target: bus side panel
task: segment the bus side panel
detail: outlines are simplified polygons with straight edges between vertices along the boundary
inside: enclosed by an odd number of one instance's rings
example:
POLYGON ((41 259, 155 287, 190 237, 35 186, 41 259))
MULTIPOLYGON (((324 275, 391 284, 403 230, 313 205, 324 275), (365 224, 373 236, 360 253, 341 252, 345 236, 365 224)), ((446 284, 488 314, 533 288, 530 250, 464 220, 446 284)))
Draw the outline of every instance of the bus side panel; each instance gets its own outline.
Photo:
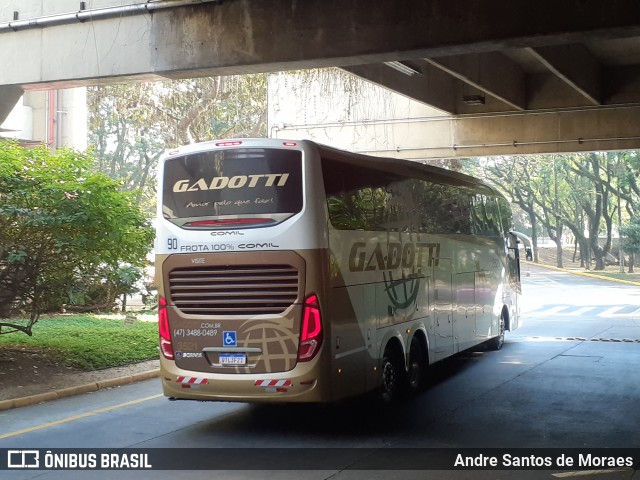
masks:
POLYGON ((334 398, 344 398, 362 393, 367 389, 365 374, 368 353, 367 346, 367 326, 373 319, 366 314, 366 289, 361 286, 346 287, 346 286, 332 288, 327 316, 331 324, 331 336, 327 339, 329 343, 327 347, 331 355, 332 387, 334 398))
POLYGON ((493 312, 494 308, 495 292, 494 288, 496 287, 491 280, 490 272, 485 271, 475 273, 476 310, 476 333, 478 340, 483 341, 489 339, 492 335, 493 312))
POLYGON ((457 353, 473 346, 476 340, 477 333, 476 324, 475 291, 475 277, 474 273, 459 273, 454 276, 454 323, 455 351, 457 353))
POLYGON ((386 341, 396 336, 404 346, 408 343, 411 332, 410 325, 420 325, 429 334, 430 318, 430 305, 429 301, 430 275, 429 262, 436 250, 436 245, 426 241, 424 235, 411 235, 394 232, 369 232, 329 229, 331 283, 331 303, 332 343, 334 372, 338 372, 335 383, 335 391, 338 396, 360 393, 379 387, 381 379, 379 368, 386 341))

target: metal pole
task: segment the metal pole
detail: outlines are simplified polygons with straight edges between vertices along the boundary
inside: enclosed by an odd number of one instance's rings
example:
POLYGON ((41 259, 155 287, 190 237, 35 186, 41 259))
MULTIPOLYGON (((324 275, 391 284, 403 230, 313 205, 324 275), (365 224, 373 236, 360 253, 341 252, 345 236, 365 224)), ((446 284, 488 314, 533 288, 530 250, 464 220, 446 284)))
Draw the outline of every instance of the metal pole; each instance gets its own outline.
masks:
MULTIPOLYGON (((621 206, 621 199, 619 193, 617 197, 618 205, 618 243, 619 241, 618 249, 619 263, 620 269, 620 273, 624 273, 624 253, 622 247, 622 236, 621 229, 622 225, 621 206)), ((618 192, 620 192, 620 174, 621 176, 620 167, 620 163, 621 159, 618 157, 618 166, 617 182, 618 192)))

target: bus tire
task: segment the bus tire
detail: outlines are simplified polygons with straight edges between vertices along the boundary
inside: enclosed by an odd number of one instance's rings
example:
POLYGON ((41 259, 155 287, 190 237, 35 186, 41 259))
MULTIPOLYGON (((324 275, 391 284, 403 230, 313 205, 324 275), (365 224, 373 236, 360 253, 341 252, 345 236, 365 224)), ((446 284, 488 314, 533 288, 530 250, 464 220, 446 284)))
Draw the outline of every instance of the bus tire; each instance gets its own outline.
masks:
POLYGON ((384 403, 390 403, 398 400, 402 395, 406 386, 406 373, 402 356, 398 354, 397 350, 388 345, 385 350, 382 361, 382 366, 381 371, 382 379, 380 396, 384 403))
POLYGON ((505 332, 506 325, 504 312, 500 315, 499 326, 499 335, 489 340, 486 345, 489 350, 500 350, 504 344, 505 332))
POLYGON ((408 384, 409 388, 412 393, 417 393, 423 390, 426 386, 428 362, 424 343, 418 336, 414 336, 411 341, 409 354, 408 377, 408 384))

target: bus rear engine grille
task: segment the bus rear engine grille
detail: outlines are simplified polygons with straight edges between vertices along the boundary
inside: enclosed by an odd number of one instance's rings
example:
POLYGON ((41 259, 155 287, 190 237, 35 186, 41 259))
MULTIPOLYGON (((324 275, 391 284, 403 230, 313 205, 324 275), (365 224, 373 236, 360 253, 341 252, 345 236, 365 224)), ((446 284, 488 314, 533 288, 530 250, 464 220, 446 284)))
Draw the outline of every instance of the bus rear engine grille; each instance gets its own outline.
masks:
POLYGON ((298 269, 288 265, 217 265, 174 269, 169 273, 170 295, 172 301, 183 314, 196 315, 236 315, 281 314, 298 299, 298 269))

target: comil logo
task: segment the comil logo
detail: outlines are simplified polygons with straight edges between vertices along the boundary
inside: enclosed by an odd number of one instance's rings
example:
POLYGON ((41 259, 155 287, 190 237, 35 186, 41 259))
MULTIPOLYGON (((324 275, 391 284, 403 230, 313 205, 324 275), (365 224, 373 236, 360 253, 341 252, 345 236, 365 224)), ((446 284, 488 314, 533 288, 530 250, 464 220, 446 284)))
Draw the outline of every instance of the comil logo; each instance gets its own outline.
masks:
POLYGON ((7 467, 10 469, 36 469, 40 467, 40 452, 37 450, 8 450, 7 455, 7 467))

